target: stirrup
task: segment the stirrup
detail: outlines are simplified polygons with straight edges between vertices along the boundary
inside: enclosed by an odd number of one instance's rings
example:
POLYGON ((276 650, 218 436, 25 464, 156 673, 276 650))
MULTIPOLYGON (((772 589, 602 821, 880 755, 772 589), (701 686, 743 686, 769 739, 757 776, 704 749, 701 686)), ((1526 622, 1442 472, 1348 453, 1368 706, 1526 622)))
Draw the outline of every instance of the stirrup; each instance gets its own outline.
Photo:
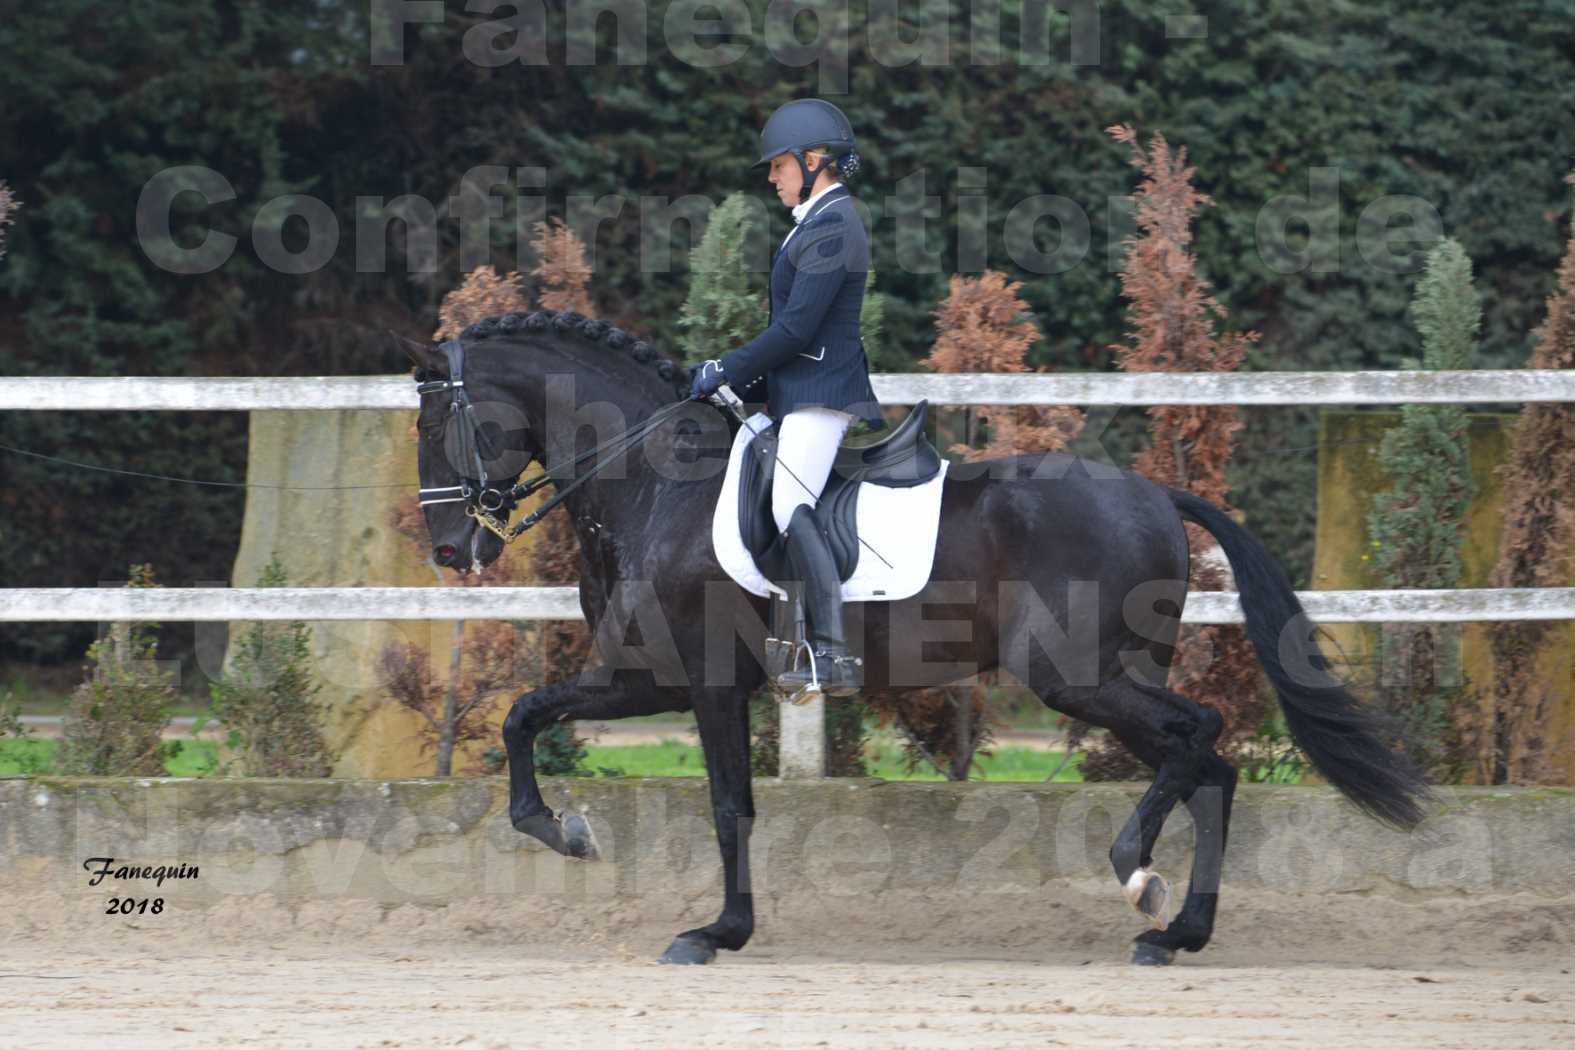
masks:
POLYGON ((802 643, 800 649, 808 658, 808 681, 803 680, 804 668, 797 664, 775 677, 774 684, 779 696, 786 694, 789 703, 800 704, 807 703, 819 694, 840 698, 855 695, 862 689, 862 659, 848 653, 833 657, 831 680, 829 687, 821 680, 821 667, 814 646, 808 643, 802 643), (837 682, 842 665, 847 665, 849 681, 837 682))

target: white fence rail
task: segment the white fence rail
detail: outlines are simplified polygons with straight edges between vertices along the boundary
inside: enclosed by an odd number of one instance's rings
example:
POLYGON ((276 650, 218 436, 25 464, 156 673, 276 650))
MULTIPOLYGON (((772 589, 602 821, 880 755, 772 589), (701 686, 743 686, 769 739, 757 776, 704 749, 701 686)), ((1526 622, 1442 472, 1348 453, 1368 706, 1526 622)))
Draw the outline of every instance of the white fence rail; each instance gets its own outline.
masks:
MULTIPOLYGON (((925 398, 934 404, 1108 405, 1121 406, 1174 404, 1327 405, 1575 401, 1575 370, 1502 370, 1358 372, 973 374, 883 373, 872 376, 876 396, 886 404, 911 404, 925 398)), ((13 377, 0 384, 0 410, 235 410, 416 409, 416 388, 407 375, 382 376, 255 378, 75 377, 13 377)))
MULTIPOLYGON (((1214 373, 884 374, 872 376, 876 396, 887 404, 912 404, 924 398, 937 405, 1059 404, 1128 406, 1172 404, 1333 405, 1514 402, 1575 402, 1575 370, 1214 373)), ((71 620, 83 621, 565 619, 581 619, 575 588, 170 588, 141 590, 120 588, 0 589, 0 621, 71 620)), ((418 399, 408 375, 388 376, 263 378, 13 377, 0 384, 0 410, 412 410, 418 399)), ((1575 618, 1575 588, 1299 592, 1304 607, 1315 622, 1425 622, 1575 618)), ((823 775, 823 704, 817 702, 783 710, 783 776, 823 775)), ((1189 593, 1182 621, 1193 623, 1240 623, 1243 615, 1234 592, 1189 593)))
MULTIPOLYGON (((190 621, 548 619, 582 620, 577 587, 354 588, 116 588, 0 588, 0 621, 190 621)), ((1310 618, 1319 623, 1443 622, 1575 619, 1575 588, 1504 589, 1305 591, 1297 593, 1310 618)), ((1183 623, 1228 624, 1244 622, 1236 592, 1189 592, 1183 614, 1183 623)))

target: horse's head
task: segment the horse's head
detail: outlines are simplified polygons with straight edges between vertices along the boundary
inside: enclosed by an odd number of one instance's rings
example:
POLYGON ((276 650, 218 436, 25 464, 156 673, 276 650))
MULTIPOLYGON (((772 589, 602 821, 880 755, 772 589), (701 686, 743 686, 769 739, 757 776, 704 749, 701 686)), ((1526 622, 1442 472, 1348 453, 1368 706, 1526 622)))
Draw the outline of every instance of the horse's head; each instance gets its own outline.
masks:
POLYGON ((445 344, 437 350, 406 340, 406 350, 415 362, 420 402, 418 421, 418 468, 422 510, 431 540, 433 561, 463 574, 480 570, 500 557, 504 544, 497 534, 481 525, 476 515, 497 508, 499 493, 506 492, 532 462, 528 424, 521 413, 493 391, 482 369, 464 367, 465 358, 459 344, 445 344))
MULTIPOLYGON (((467 328, 457 340, 437 347, 400 339, 415 364, 420 400, 418 456, 422 504, 437 563, 463 572, 478 571, 499 557, 504 543, 486 524, 507 521, 514 506, 507 495, 534 458, 550 474, 557 498, 591 501, 600 528, 633 497, 652 494, 651 476, 683 481, 720 476, 730 444, 727 421, 711 408, 686 401, 688 381, 681 365, 661 357, 652 346, 607 323, 570 311, 541 310, 490 317, 467 328), (669 409, 684 415, 646 437, 637 434, 636 448, 619 447, 618 438, 655 412, 669 409), (708 449, 722 452, 716 463, 697 462, 708 449), (706 442, 697 436, 708 427, 719 432, 706 442), (575 487, 594 478, 596 486, 575 487)), ((537 475, 523 493, 535 490, 546 475, 537 475)))

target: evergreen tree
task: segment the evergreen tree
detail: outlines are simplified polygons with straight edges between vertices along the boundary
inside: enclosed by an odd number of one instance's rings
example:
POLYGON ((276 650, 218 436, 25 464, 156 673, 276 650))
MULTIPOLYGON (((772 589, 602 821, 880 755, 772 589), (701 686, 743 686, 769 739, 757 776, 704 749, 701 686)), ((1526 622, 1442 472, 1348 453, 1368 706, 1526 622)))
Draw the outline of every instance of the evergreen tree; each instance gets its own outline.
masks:
MULTIPOLYGON (((1467 435, 1468 419, 1464 406, 1449 404, 1403 405, 1400 424, 1384 434, 1378 460, 1395 484, 1374 499, 1367 521, 1372 556, 1386 588, 1455 588, 1463 575, 1460 550, 1462 524, 1475 488, 1469 472, 1467 435)), ((1398 623, 1380 625, 1378 692, 1381 704, 1395 717, 1411 757, 1425 768, 1445 773, 1456 757, 1451 728, 1467 693, 1459 663, 1459 625, 1398 623)), ((1423 347, 1421 368, 1455 370, 1470 368, 1481 320, 1480 297, 1472 282, 1471 263, 1459 241, 1445 238, 1428 254, 1426 271, 1417 286, 1412 313, 1423 347)))
MULTIPOLYGON (((338 752, 327 743, 328 708, 316 699, 322 685, 314 680, 311 665, 311 631, 303 621, 274 622, 260 621, 246 624, 236 632, 229 671, 210 685, 212 713, 225 729, 227 746, 234 754, 233 764, 238 775, 264 777, 330 777, 338 752)), ((256 585, 263 588, 288 586, 288 576, 276 554, 261 572, 256 585)))
POLYGON ((700 242, 691 257, 689 291, 676 323, 684 330, 678 341, 684 360, 696 364, 716 357, 756 336, 767 327, 769 313, 766 301, 764 277, 748 269, 749 247, 759 207, 751 196, 737 192, 726 197, 710 216, 700 242))

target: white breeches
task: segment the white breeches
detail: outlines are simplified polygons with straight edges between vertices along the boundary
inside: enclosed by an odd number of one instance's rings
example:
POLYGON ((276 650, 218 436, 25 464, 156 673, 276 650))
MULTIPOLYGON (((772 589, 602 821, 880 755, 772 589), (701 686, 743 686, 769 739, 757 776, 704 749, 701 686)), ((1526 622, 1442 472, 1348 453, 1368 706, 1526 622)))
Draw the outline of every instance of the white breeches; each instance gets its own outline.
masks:
POLYGON ((795 509, 802 504, 815 505, 828 480, 841 439, 855 418, 851 414, 822 407, 806 407, 789 413, 779 424, 778 449, 772 484, 772 513, 779 532, 785 532, 795 509))

